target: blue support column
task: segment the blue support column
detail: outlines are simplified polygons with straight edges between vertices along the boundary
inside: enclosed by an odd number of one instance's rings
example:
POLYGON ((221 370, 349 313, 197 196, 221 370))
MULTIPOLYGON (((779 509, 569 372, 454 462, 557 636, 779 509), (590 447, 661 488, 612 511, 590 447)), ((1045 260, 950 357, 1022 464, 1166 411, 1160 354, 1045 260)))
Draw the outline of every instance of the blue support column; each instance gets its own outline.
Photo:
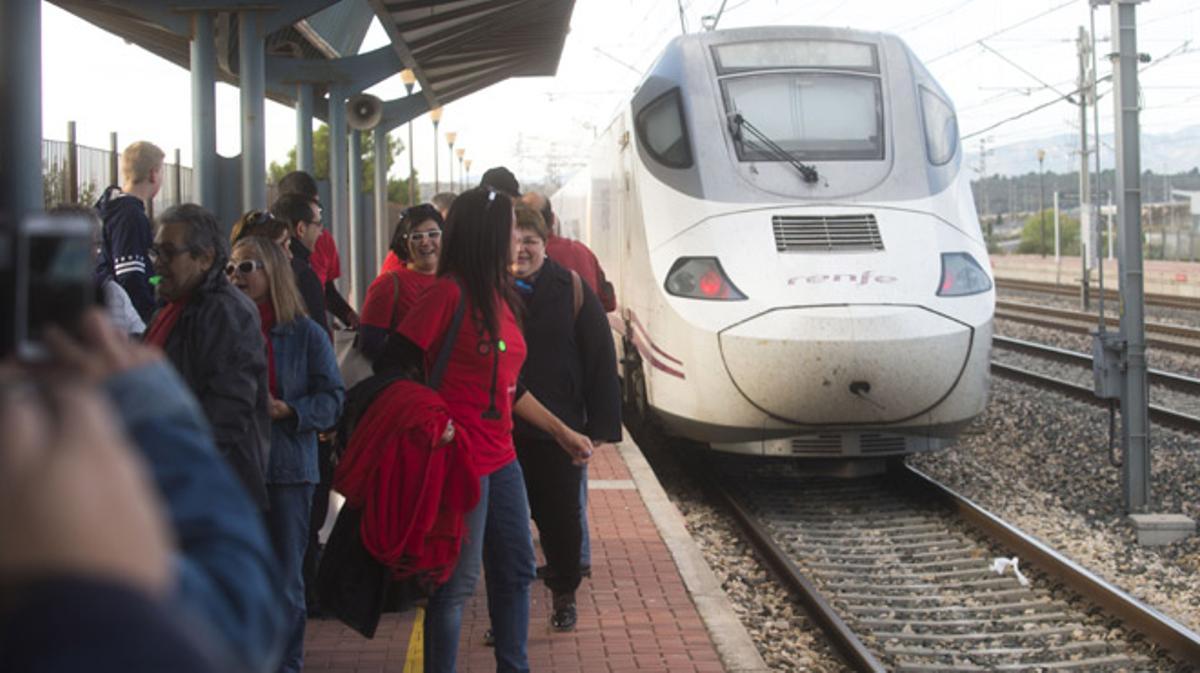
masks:
MULTIPOLYGON (((329 143, 329 160, 330 202, 325 214, 326 227, 331 227, 331 231, 338 246, 341 266, 345 269, 350 269, 350 240, 347 201, 347 155, 345 93, 340 85, 331 85, 329 91, 328 119, 330 128, 329 143)), ((348 291, 349 278, 344 274, 337 282, 340 290, 344 293, 348 291)))
POLYGON ((315 170, 312 123, 313 119, 313 85, 309 83, 302 83, 297 86, 297 103, 296 107, 297 123, 297 169, 314 175, 315 170))
POLYGON ((193 15, 192 20, 193 31, 190 51, 191 75, 193 163, 193 194, 196 202, 211 210, 215 208, 218 191, 216 141, 215 86, 215 56, 213 18, 211 14, 201 12, 193 15))
POLYGON ((350 262, 349 268, 351 281, 350 301, 360 307, 364 298, 366 287, 363 283, 363 270, 367 267, 364 251, 363 221, 361 204, 362 184, 362 156, 361 133, 356 129, 350 129, 348 158, 349 178, 348 196, 349 216, 350 248, 349 252, 350 262))
POLYGON ((390 223, 388 219, 387 171, 386 162, 381 160, 387 153, 387 132, 380 125, 373 130, 374 155, 376 157, 373 194, 375 216, 374 223, 374 254, 368 257, 369 266, 372 271, 379 268, 388 248, 390 241, 390 223))
POLYGON ((43 210, 42 161, 41 0, 5 0, 0 6, 0 91, 4 92, 0 105, 0 187, 0 250, 0 269, 8 267, 12 260, 7 254, 6 235, 14 231, 15 224, 27 215, 43 210))
POLYGON ((242 210, 266 208, 265 161, 265 47, 264 40, 258 28, 258 17, 254 12, 245 11, 238 14, 239 71, 241 112, 242 210))

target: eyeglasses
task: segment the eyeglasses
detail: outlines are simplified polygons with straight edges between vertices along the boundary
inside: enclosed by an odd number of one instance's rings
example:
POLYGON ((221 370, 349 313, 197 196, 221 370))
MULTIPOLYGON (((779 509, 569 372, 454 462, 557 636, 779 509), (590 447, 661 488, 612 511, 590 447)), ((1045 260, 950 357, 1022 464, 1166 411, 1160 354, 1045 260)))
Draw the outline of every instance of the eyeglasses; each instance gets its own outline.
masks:
POLYGON ((147 256, 152 263, 156 263, 160 260, 168 264, 178 255, 185 252, 189 252, 188 248, 178 249, 169 244, 164 245, 156 244, 152 244, 147 251, 147 256))
POLYGON ((406 237, 408 241, 419 244, 427 238, 432 242, 439 241, 443 233, 439 230, 428 230, 430 231, 416 232, 410 232, 406 237))
POLYGON ((243 275, 249 275, 256 269, 265 269, 264 263, 260 260, 245 260, 238 263, 231 262, 226 265, 225 272, 227 276, 231 276, 237 273, 243 275))

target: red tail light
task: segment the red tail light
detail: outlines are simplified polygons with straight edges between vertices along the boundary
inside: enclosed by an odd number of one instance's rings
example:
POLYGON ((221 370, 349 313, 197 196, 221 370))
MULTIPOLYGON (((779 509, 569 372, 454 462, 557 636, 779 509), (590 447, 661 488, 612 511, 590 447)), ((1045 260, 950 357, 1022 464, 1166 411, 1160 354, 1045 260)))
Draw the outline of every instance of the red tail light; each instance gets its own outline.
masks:
POLYGON ((665 285, 667 292, 676 296, 712 300, 743 300, 747 297, 736 288, 727 276, 716 258, 705 257, 703 258, 681 258, 677 260, 668 274, 665 285))

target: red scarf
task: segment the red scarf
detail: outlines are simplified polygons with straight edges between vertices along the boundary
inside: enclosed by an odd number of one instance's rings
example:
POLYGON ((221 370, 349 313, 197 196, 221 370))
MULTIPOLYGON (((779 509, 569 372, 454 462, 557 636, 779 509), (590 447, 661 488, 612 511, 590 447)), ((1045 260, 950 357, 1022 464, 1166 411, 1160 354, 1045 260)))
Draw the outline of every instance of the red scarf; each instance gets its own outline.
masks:
POLYGON ((378 561, 392 569, 395 579, 413 577, 433 588, 447 581, 454 570, 466 531, 465 517, 480 500, 480 482, 468 451, 469 440, 460 429, 452 443, 440 446, 440 439, 451 417, 443 399, 433 389, 408 381, 397 381, 379 394, 358 422, 335 471, 334 487, 345 496, 350 506, 364 507, 360 533, 364 546, 378 561))
POLYGON ((150 325, 143 338, 144 343, 150 344, 165 349, 165 344, 179 319, 188 300, 187 296, 171 302, 161 308, 154 316, 150 325))
POLYGON ((260 316, 260 326, 264 338, 269 377, 269 389, 272 396, 278 398, 275 362, 273 356, 273 347, 270 333, 276 322, 272 303, 270 299, 257 305, 260 316))

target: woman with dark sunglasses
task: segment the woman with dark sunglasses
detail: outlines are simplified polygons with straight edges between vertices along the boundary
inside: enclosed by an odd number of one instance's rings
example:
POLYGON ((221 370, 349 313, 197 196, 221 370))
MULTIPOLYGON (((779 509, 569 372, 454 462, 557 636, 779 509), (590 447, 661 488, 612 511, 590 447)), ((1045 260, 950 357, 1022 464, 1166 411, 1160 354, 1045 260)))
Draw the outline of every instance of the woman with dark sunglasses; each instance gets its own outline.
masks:
POLYGON ((443 218, 437 209, 428 203, 405 209, 392 237, 389 254, 382 271, 369 287, 360 314, 359 334, 356 346, 369 360, 375 361, 382 351, 387 335, 392 333, 416 300, 435 281, 441 249, 443 230, 443 218))
POLYGON ((580 465, 591 455, 592 442, 560 421, 517 383, 527 350, 514 310, 518 305, 510 274, 515 240, 513 201, 503 194, 480 186, 459 196, 451 208, 436 281, 421 296, 398 326, 397 332, 424 353, 427 370, 432 369, 447 340, 451 339, 448 359, 438 390, 449 408, 456 431, 455 441, 463 443, 480 483, 480 502, 466 517, 466 531, 453 575, 431 595, 425 615, 424 659, 426 672, 455 671, 464 602, 473 594, 482 565, 487 575, 489 611, 492 618, 497 671, 529 671, 526 645, 529 627, 530 586, 534 578, 534 554, 529 523, 530 514, 521 467, 516 458, 512 435, 514 413, 547 433, 580 465), (461 302, 461 317, 456 333, 452 329, 461 302))
POLYGON ((233 284, 258 306, 269 372, 271 440, 266 481, 270 507, 265 513, 267 527, 280 562, 283 580, 288 639, 280 671, 301 671, 306 610, 302 563, 308 542, 312 496, 319 478, 317 456, 317 432, 336 424, 344 399, 344 390, 332 347, 324 330, 307 316, 289 263, 279 246, 263 236, 246 236, 235 245, 225 271, 233 284))
POLYGON ((241 239, 251 236, 259 236, 272 239, 281 249, 289 261, 292 257, 289 247, 290 232, 286 223, 276 218, 269 211, 249 210, 233 224, 230 236, 231 245, 238 243, 241 239))

